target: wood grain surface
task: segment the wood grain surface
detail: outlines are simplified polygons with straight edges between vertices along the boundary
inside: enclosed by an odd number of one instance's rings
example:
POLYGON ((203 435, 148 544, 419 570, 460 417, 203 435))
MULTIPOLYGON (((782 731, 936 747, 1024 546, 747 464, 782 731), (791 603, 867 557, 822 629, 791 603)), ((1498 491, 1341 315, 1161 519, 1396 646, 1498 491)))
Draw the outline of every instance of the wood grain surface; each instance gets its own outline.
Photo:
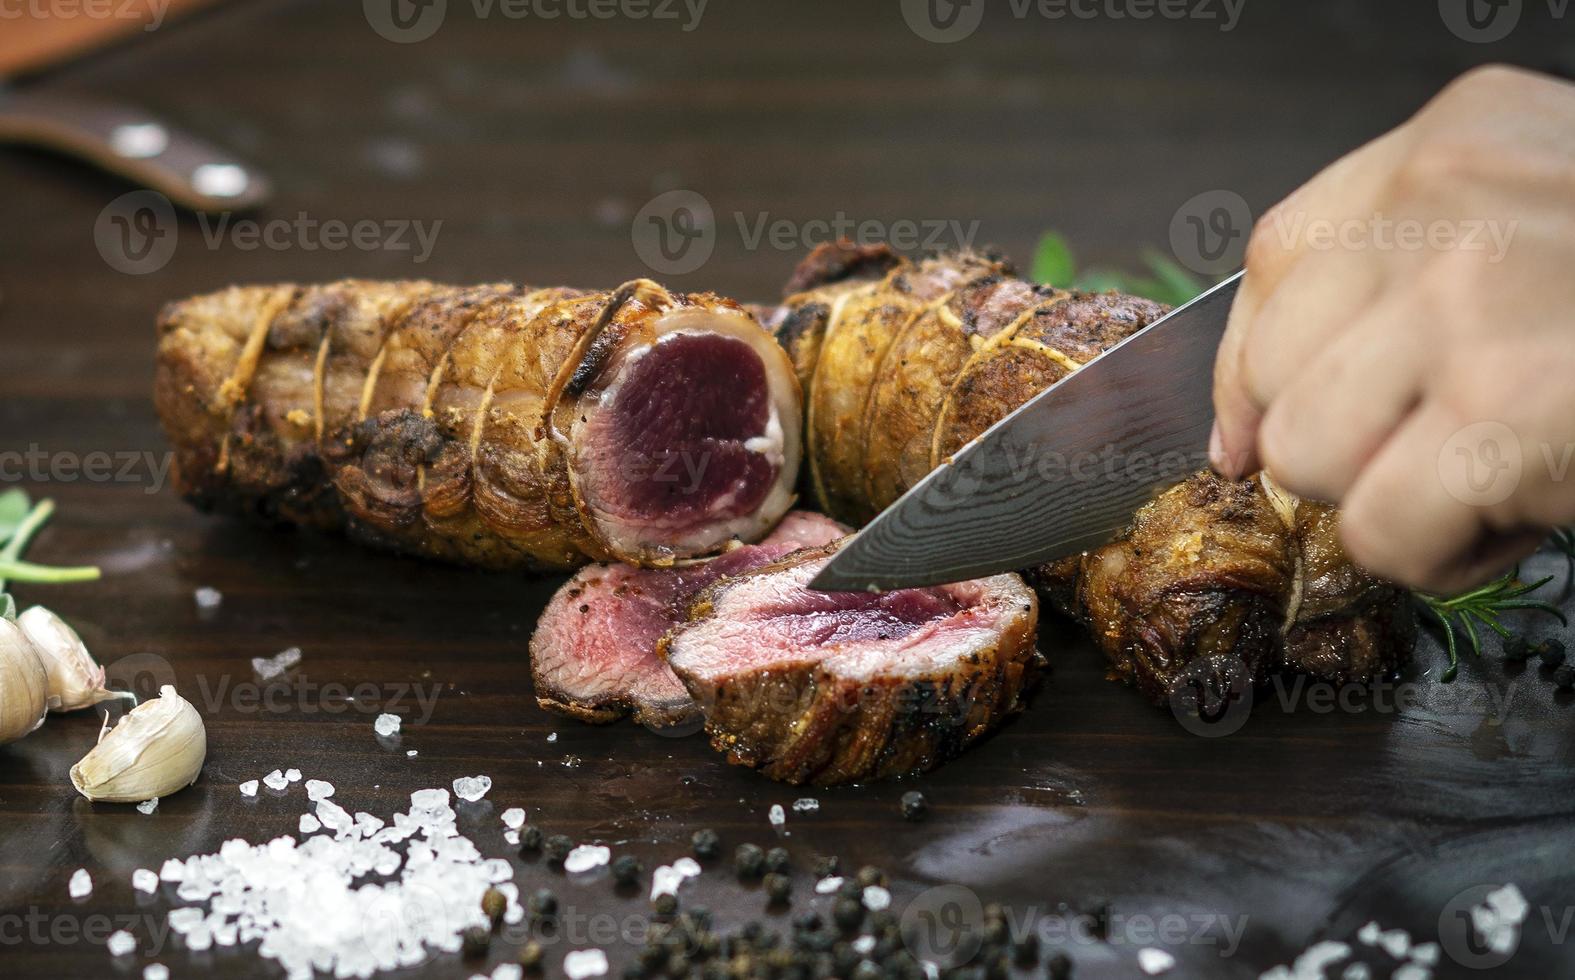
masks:
MULTIPOLYGON (((1025 261, 1042 229, 1059 228, 1093 263, 1135 265, 1141 247, 1167 248, 1172 215, 1197 193, 1226 188, 1260 211, 1332 158, 1401 120, 1458 71, 1494 59, 1559 71, 1574 63, 1571 25, 1535 2, 1504 41, 1470 44, 1447 31, 1434 3, 1246 4, 1234 30, 1203 19, 1084 17, 1017 16, 993 3, 976 33, 954 44, 927 43, 905 26, 900 2, 710 3, 692 31, 671 20, 511 18, 454 0, 439 31, 421 43, 392 44, 372 30, 360 4, 262 0, 220 6, 27 84, 138 101, 262 165, 277 182, 271 241, 184 215, 158 226, 175 244, 159 268, 128 274, 106 209, 131 187, 42 153, 0 153, 0 480, 58 500, 61 513, 31 551, 36 560, 103 565, 99 583, 15 591, 68 617, 114 675, 173 680, 204 714, 211 748, 203 778, 150 815, 77 797, 65 775, 99 730, 93 712, 61 717, 0 753, 0 972, 13 977, 130 977, 155 960, 178 976, 279 976, 250 949, 189 953, 161 930, 175 896, 135 894, 130 871, 222 844, 293 833, 304 795, 241 797, 236 784, 291 765, 336 784, 343 805, 387 816, 414 790, 485 772, 495 787, 459 821, 487 855, 507 855, 497 813, 520 804, 541 827, 639 854, 648 868, 684 853, 692 829, 715 827, 726 845, 776 842, 766 809, 814 795, 819 812, 790 813, 782 840, 797 862, 795 911, 811 905, 810 860, 820 852, 887 869, 899 911, 921 910, 951 883, 1023 920, 1108 899, 1115 917, 1108 941, 1067 940, 1078 977, 1137 977, 1136 949, 1162 945, 1179 959, 1173 977, 1254 977, 1322 937, 1348 938, 1370 918, 1432 938, 1457 895, 1473 887, 1516 880, 1534 905, 1519 953, 1487 973, 1445 956, 1438 976, 1575 976, 1564 926, 1575 898, 1575 708, 1537 666, 1507 670, 1494 653, 1441 686, 1437 644, 1427 639, 1405 684, 1330 702, 1303 687, 1271 691, 1204 738, 1104 678, 1096 653, 1065 624, 1047 623, 1041 640, 1054 671, 1028 712, 964 759, 915 782, 804 793, 728 766, 699 737, 664 738, 627 726, 592 728, 541 713, 532 700, 524 649, 535 617, 559 580, 490 575, 365 552, 342 541, 239 524, 194 513, 165 487, 167 458, 150 403, 154 316, 162 301, 239 282, 368 276, 608 285, 648 273, 630 231, 642 206, 675 188, 702 194, 715 213, 711 259, 667 283, 754 299, 774 297, 819 219, 959 223, 1025 261), (287 683, 258 687, 248 661, 296 645, 305 656, 287 683), (327 249, 316 221, 374 222, 381 245, 327 249), (393 227, 441 222, 428 256, 394 246, 393 227), (933 803, 927 822, 903 822, 897 798, 915 786, 933 803), (381 709, 406 717, 398 745, 379 744, 371 724, 381 709), (139 952, 115 961, 102 943, 121 924, 138 935, 139 952), (89 899, 72 902, 66 881, 81 866, 99 883, 89 899), (206 585, 225 594, 216 615, 200 617, 191 594, 206 585), (748 235, 762 217, 786 222, 786 245, 748 235)), ((535 861, 516 860, 522 889, 548 884, 591 925, 646 912, 599 873, 568 880, 535 861)), ((684 903, 709 905, 723 925, 758 916, 785 927, 760 892, 715 869, 685 888, 684 903)), ((548 945, 549 976, 574 945, 606 945, 617 972, 633 949, 620 939, 564 935, 548 945)), ((409 976, 467 977, 481 966, 439 955, 409 976)), ((1534 569, 1564 574, 1561 560, 1544 554, 1534 569)))

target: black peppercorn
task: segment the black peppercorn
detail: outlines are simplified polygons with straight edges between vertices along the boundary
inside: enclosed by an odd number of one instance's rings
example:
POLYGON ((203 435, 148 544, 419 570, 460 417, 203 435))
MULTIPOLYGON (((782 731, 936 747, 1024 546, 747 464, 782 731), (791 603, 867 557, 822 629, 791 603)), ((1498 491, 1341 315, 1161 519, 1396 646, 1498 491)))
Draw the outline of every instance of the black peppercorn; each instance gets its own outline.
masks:
POLYGON ((862 922, 865 915, 865 909, 859 900, 849 897, 841 897, 833 904, 833 920, 840 930, 847 932, 853 932, 862 922))
POLYGON ((558 834, 547 837, 544 843, 544 849, 547 856, 550 860, 561 863, 574 847, 572 839, 565 835, 558 834))
POLYGON ((816 878, 824 878, 837 875, 840 868, 840 859, 834 855, 822 855, 816 857, 813 870, 816 878))
POLYGON ((518 958, 519 965, 527 971, 535 972, 541 969, 544 956, 543 949, 539 942, 533 940, 527 942, 520 950, 518 958))
POLYGON ((481 904, 482 909, 494 928, 500 923, 507 908, 507 899, 502 892, 495 888, 489 888, 482 895, 481 904))
POLYGON ((1045 973, 1047 980, 1068 980, 1072 975, 1073 962, 1063 950, 1054 950, 1047 956, 1045 964, 1045 973))
POLYGON ((791 858, 786 848, 778 846, 768 850, 765 855, 765 867, 769 872, 786 873, 791 869, 791 858))
POLYGON ((522 856, 539 851, 543 845, 543 834, 539 827, 532 825, 527 825, 520 830, 520 848, 522 856))
POLYGON ((620 856, 612 862, 611 873, 614 880, 618 885, 632 885, 636 883, 642 870, 641 864, 634 856, 626 854, 620 856))
POLYGON ((1559 689, 1566 690, 1575 689, 1575 666, 1568 664, 1560 664, 1552 673, 1552 680, 1559 689))
POLYGON ((1550 667, 1556 667, 1564 662, 1566 651, 1564 643, 1556 638, 1547 638, 1537 644, 1536 651, 1543 664, 1550 667))
POLYGON ((721 846, 719 835, 712 829, 702 829, 694 832, 691 839, 694 856, 704 859, 713 859, 719 855, 721 846))
POLYGON ((877 867, 867 865, 859 869, 856 880, 861 889, 876 886, 884 886, 886 882, 886 875, 877 867))
POLYGON ((782 904, 790 901, 792 885, 791 878, 785 874, 773 872, 766 875, 764 882, 765 890, 772 904, 782 904))
POLYGON ((490 932, 485 928, 477 926, 465 930, 462 937, 462 952, 464 957, 468 959, 475 959, 485 957, 488 951, 490 943, 490 932))
POLYGON ((656 896, 652 901, 653 912, 657 915, 663 917, 670 917, 675 913, 678 907, 678 901, 676 895, 669 893, 663 893, 656 896))
POLYGON ((928 808, 927 800, 923 793, 915 790, 904 793, 899 801, 903 818, 910 821, 922 820, 927 816, 928 808))
POLYGON ((1039 950, 1039 940, 1036 934, 1030 932, 1017 939, 1013 944, 1013 958, 1018 965, 1026 967, 1034 965, 1037 961, 1039 950))
POLYGON ((1523 662, 1528 659, 1532 652, 1531 645, 1525 636, 1516 634, 1506 638, 1503 642, 1503 656, 1506 661, 1515 662, 1523 662))
POLYGON ((550 917, 557 911, 558 905, 557 899, 551 890, 543 888, 534 892, 527 901, 527 908, 532 914, 542 918, 550 917))
POLYGON ((737 873, 741 878, 754 878, 760 876, 763 870, 765 855, 763 850, 757 845, 750 843, 746 843, 738 846, 735 851, 734 862, 737 873))

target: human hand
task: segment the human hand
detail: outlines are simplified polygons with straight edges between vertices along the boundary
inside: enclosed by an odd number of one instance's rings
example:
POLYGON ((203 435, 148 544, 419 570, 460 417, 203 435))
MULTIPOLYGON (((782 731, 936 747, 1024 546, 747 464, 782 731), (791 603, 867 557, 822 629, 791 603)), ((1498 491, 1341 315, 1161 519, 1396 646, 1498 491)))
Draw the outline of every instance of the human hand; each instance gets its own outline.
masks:
POLYGON ((1575 521, 1575 435, 1575 86, 1529 72, 1495 67, 1474 70, 1452 83, 1405 124, 1339 160, 1262 217, 1250 238, 1244 276, 1216 362, 1216 428, 1210 451, 1216 470, 1236 478, 1261 466, 1292 493, 1342 504, 1342 541, 1351 558, 1373 572, 1414 587, 1445 593, 1478 583, 1533 550, 1550 527, 1575 521))

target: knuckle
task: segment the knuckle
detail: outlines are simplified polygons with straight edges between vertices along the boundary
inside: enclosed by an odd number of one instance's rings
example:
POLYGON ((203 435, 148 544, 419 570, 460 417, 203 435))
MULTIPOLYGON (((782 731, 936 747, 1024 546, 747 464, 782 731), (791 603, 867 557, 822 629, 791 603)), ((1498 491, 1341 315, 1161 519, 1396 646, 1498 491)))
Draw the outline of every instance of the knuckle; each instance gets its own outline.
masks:
POLYGON ((1249 274, 1273 276, 1275 272, 1291 258, 1292 252, 1280 231, 1281 227, 1288 218, 1289 201, 1284 201, 1265 212, 1254 224, 1248 239, 1244 255, 1244 266, 1249 274))

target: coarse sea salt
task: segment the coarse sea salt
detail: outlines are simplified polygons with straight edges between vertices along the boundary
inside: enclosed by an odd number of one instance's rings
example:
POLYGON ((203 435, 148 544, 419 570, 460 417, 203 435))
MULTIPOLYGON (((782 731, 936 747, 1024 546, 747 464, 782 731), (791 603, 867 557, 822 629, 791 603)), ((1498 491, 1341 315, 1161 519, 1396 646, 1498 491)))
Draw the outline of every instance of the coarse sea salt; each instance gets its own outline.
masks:
POLYGON ((1390 980, 1430 980, 1432 973, 1428 968, 1417 964, 1408 962, 1402 965, 1391 974, 1390 980))
POLYGON ((300 770, 295 768, 290 768, 285 771, 285 777, 288 782, 292 783, 299 782, 302 778, 302 774, 300 770))
POLYGON ((381 713, 374 722, 374 732, 380 737, 390 737, 398 733, 401 729, 402 719, 397 715, 390 713, 381 713))
POLYGON ((1138 951, 1138 962, 1141 969, 1150 976, 1157 975, 1168 971, 1174 967, 1176 962, 1174 956, 1163 950, 1152 948, 1143 948, 1138 951))
POLYGON ((159 801, 156 797, 136 804, 136 809, 141 813, 145 815, 150 815, 157 810, 159 801))
POLYGON ((576 847, 567 855, 563 863, 564 870, 571 873, 587 871, 607 864, 610 858, 610 848, 599 845, 584 844, 576 847))
POLYGON ((801 798, 794 801, 792 807, 795 812, 813 812, 818 811, 820 804, 818 800, 813 798, 801 798))
POLYGON ((152 963, 144 967, 142 974, 143 980, 168 980, 169 972, 167 966, 157 963, 152 963))
POLYGON ((572 950, 565 955, 563 966, 565 974, 572 980, 582 980, 587 977, 602 976, 608 972, 608 959, 601 949, 572 950))
POLYGON ((132 884, 135 890, 146 893, 153 893, 159 886, 159 875, 148 869, 135 869, 132 875, 132 884))
POLYGON ((782 827, 785 823, 786 818, 784 808, 779 804, 773 804, 768 811, 768 822, 774 827, 782 827))
POLYGON ((162 881, 175 883, 182 882, 185 877, 185 864, 178 860, 171 858, 165 861, 161 867, 159 876, 162 881))
POLYGON ((867 886, 862 893, 862 900, 865 907, 871 911, 882 911, 890 907, 891 899, 890 892, 885 888, 880 886, 867 886))
POLYGON ((829 876, 819 880, 815 885, 815 890, 817 894, 831 894, 836 892, 842 884, 844 880, 841 876, 829 876))
POLYGON ((526 818, 526 813, 523 808, 514 807, 505 810, 501 815, 501 819, 505 826, 510 829, 517 830, 523 826, 526 818))
POLYGON ((313 814, 301 814, 298 823, 298 832, 304 835, 314 833, 323 828, 321 823, 313 814))
POLYGON ((418 755, 418 750, 415 749, 411 749, 406 752, 407 757, 414 757, 418 755))
POLYGON ((455 779, 452 784, 455 796, 464 801, 473 802, 480 800, 491 789, 492 781, 490 777, 483 775, 470 777, 460 777, 455 779))
POLYGON ((299 647, 291 647, 271 657, 264 658, 260 657, 252 658, 251 663, 255 674, 264 681, 271 680, 282 675, 287 671, 301 662, 302 658, 302 652, 299 647))
POLYGON ((283 772, 279 769, 275 769, 263 778, 262 782, 270 789, 276 791, 281 791, 285 789, 289 786, 290 782, 283 772))
POLYGON ((91 877, 86 869, 78 869, 72 875, 68 883, 68 893, 71 898, 77 899, 88 896, 93 891, 93 883, 91 877))
POLYGON ((198 610, 202 612, 211 612, 219 608, 223 600, 223 594, 217 589, 205 586, 194 590, 193 597, 198 610))
POLYGON ((321 780, 311 779, 306 781, 305 787, 308 800, 315 802, 332 797, 335 792, 335 788, 331 783, 321 780))
POLYGON ((255 797, 259 787, 259 781, 254 779, 240 783, 238 787, 241 794, 247 797, 255 797))
POLYGON ((128 932, 124 930, 117 930, 109 936, 106 942, 106 947, 111 954, 117 957, 131 954, 136 948, 137 944, 135 938, 128 932))

